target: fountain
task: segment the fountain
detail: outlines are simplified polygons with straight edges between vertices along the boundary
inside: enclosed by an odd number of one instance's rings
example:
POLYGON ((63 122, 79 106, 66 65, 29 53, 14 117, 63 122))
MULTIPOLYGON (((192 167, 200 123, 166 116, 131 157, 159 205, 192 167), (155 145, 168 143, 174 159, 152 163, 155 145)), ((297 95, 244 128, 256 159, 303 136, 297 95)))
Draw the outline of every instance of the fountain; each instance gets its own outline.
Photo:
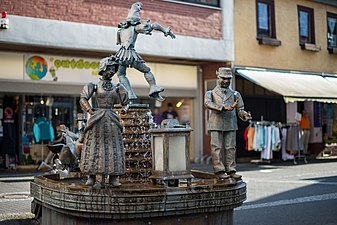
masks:
MULTIPOLYGON (((191 128, 181 126, 173 121, 165 121, 160 129, 154 127, 149 106, 145 104, 132 104, 119 106, 105 107, 111 100, 107 101, 106 96, 116 99, 116 95, 111 95, 109 91, 116 91, 116 87, 121 89, 115 93, 124 92, 123 87, 115 86, 109 80, 113 73, 109 66, 115 66, 116 61, 123 64, 120 58, 111 57, 104 59, 100 71, 103 78, 97 85, 89 84, 81 95, 82 107, 94 117, 93 122, 97 121, 97 115, 112 115, 103 119, 118 116, 122 130, 122 136, 125 153, 125 174, 119 178, 120 185, 105 186, 105 174, 96 173, 93 181, 100 182, 102 186, 96 186, 89 182, 85 185, 86 177, 80 172, 72 172, 66 177, 62 177, 58 174, 49 174, 35 177, 31 184, 30 191, 33 198, 31 210, 42 225, 53 225, 57 224, 68 225, 108 225, 117 224, 134 225, 143 224, 149 225, 156 224, 160 225, 179 224, 200 224, 229 225, 233 224, 233 208, 240 206, 246 198, 246 185, 242 180, 226 179, 220 179, 213 174, 195 170, 191 170, 188 154, 191 128), (93 109, 87 100, 95 93, 95 87, 97 92, 104 93, 98 96, 100 109, 93 109), (117 112, 110 112, 113 108, 117 112)), ((142 66, 134 68, 144 70, 146 78, 150 85, 150 96, 160 101, 165 100, 160 94, 164 89, 156 85, 153 75, 143 62, 142 66)), ((128 96, 120 96, 124 103, 128 99, 132 100, 136 98, 126 77, 120 69, 117 73, 121 83, 125 84, 128 96)), ((121 25, 123 29, 129 26, 137 26, 139 21, 133 24, 138 18, 142 3, 135 3, 132 7, 134 15, 133 20, 121 25)), ((145 25, 150 26, 147 31, 147 35, 154 29, 161 31, 167 36, 175 37, 169 28, 165 28, 156 23, 152 25, 148 21, 145 25)), ((132 55, 141 61, 140 56, 136 53, 132 55)), ((118 51, 117 55, 121 58, 121 51, 118 51)))
POLYGON ((79 173, 72 173, 69 177, 61 178, 59 174, 54 174, 35 177, 31 185, 31 195, 34 199, 32 203, 32 211, 43 225, 61 224, 65 225, 82 224, 108 225, 121 223, 129 225, 144 224, 222 224, 229 225, 233 223, 233 209, 241 205, 246 198, 246 184, 242 181, 231 183, 218 179, 212 174, 204 172, 189 170, 193 177, 189 185, 185 177, 175 176, 179 183, 172 185, 167 185, 163 182, 154 182, 158 177, 150 177, 153 170, 152 155, 150 141, 152 136, 150 132, 154 132, 156 136, 161 131, 179 133, 183 128, 173 128, 151 129, 151 115, 146 105, 131 105, 127 114, 119 114, 124 127, 123 134, 126 158, 127 171, 125 176, 121 178, 121 186, 113 188, 95 189, 84 185, 83 176, 79 173))

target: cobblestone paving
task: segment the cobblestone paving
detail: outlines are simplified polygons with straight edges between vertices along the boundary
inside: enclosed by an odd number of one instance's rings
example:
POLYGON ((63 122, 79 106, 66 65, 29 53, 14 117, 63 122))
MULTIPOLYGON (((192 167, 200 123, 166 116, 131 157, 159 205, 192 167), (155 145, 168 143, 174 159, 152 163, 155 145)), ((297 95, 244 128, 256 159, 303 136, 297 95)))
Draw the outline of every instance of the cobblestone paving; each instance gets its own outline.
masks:
POLYGON ((37 225, 38 223, 33 219, 35 215, 30 212, 32 198, 29 195, 30 185, 30 181, 33 180, 33 176, 15 176, 15 174, 10 174, 6 176, 3 174, 1 174, 0 179, 0 225, 37 225))

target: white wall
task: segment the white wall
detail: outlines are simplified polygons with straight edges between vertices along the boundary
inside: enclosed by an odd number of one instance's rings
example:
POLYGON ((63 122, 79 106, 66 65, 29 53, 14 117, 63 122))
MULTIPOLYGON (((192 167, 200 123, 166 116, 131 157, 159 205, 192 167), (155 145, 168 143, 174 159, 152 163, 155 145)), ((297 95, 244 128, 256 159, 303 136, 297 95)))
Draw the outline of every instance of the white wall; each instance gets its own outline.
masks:
MULTIPOLYGON (((10 15, 8 17, 10 21, 10 28, 1 31, 0 39, 0 43, 7 44, 24 45, 53 48, 105 52, 108 54, 118 51, 119 46, 116 45, 116 34, 119 28, 106 26, 78 23, 27 17, 10 15)), ((225 45, 223 40, 219 40, 178 35, 176 39, 166 38, 160 33, 156 32, 150 36, 140 35, 135 47, 139 53, 145 55, 167 57, 208 61, 228 61, 232 59, 231 55, 228 51, 232 41, 225 45)))
POLYGON ((297 111, 297 102, 290 102, 286 104, 287 112, 287 123, 289 123, 296 122, 295 118, 297 111))
POLYGON ((23 54, 7 52, 0 52, 0 79, 9 79, 18 80, 16 79, 22 80, 24 75, 24 69, 23 54))

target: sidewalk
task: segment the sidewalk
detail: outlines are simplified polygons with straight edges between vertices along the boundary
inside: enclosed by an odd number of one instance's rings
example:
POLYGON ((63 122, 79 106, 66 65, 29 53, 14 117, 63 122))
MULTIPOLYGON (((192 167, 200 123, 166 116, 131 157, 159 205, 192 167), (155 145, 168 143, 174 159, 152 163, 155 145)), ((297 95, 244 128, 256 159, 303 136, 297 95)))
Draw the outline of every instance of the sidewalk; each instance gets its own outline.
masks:
MULTIPOLYGON (((20 166, 15 170, 0 169, 0 183, 6 177, 8 182, 10 179, 17 180, 25 180, 23 179, 33 180, 33 176, 38 176, 44 174, 47 170, 36 171, 36 165, 31 165, 27 166, 20 166)), ((254 170, 262 166, 270 165, 275 166, 289 166, 294 165, 293 160, 284 161, 279 159, 275 160, 271 160, 270 164, 267 161, 258 163, 243 162, 237 163, 237 171, 249 171, 254 170)), ((210 161, 210 164, 191 163, 191 168, 194 169, 203 171, 208 172, 212 172, 212 166, 210 161)), ((336 162, 337 160, 332 158, 323 159, 307 158, 308 164, 313 163, 336 162)), ((305 164, 303 160, 297 160, 299 165, 305 164)))
MULTIPOLYGON (((297 165, 294 164, 293 160, 289 160, 285 161, 279 159, 277 160, 272 160, 269 164, 268 162, 254 163, 247 162, 243 163, 237 163, 237 170, 238 172, 243 171, 252 171, 271 166, 281 167, 290 166, 294 166, 306 164, 307 163, 304 163, 303 159, 299 160, 297 160, 297 165)), ((211 164, 192 163, 191 165, 192 169, 194 169, 212 173, 213 172, 211 164)), ((308 164, 326 163, 331 162, 337 162, 337 159, 323 159, 307 158, 308 164)))

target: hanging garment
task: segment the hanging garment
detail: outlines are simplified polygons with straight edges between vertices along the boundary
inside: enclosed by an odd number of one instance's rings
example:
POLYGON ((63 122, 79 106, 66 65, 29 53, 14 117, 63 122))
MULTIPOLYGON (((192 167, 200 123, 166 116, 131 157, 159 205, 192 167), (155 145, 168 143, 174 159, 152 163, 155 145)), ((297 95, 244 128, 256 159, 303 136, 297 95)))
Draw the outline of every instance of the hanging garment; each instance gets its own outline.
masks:
POLYGON ((33 131, 36 142, 45 141, 50 141, 54 139, 54 130, 49 120, 45 117, 38 117, 35 122, 34 124, 33 131))
POLYGON ((247 150, 249 151, 254 150, 253 144, 255 135, 255 127, 250 126, 248 130, 247 137, 247 150))
POLYGON ((285 160, 292 160, 294 159, 294 155, 288 154, 286 150, 287 142, 287 128, 282 128, 282 141, 281 139, 282 143, 282 159, 285 160))
POLYGON ((280 130, 280 128, 274 125, 272 125, 271 128, 272 129, 271 134, 271 145, 272 151, 278 151, 281 147, 280 130))
POLYGON ((299 126, 290 126, 288 129, 287 134, 287 138, 286 149, 292 153, 294 154, 303 149, 303 145, 301 139, 301 130, 299 126))
POLYGON ((258 151, 258 146, 257 148, 258 144, 258 136, 260 135, 259 132, 259 127, 256 123, 255 128, 255 134, 253 140, 253 149, 256 151, 258 151))
POLYGON ((245 142, 245 150, 248 150, 248 136, 247 138, 249 127, 246 127, 244 131, 244 134, 243 134, 245 142))
POLYGON ((265 147, 262 151, 261 154, 261 158, 264 159, 268 160, 272 159, 272 150, 271 146, 272 134, 271 136, 272 132, 272 127, 270 126, 264 126, 265 134, 264 132, 265 147))

